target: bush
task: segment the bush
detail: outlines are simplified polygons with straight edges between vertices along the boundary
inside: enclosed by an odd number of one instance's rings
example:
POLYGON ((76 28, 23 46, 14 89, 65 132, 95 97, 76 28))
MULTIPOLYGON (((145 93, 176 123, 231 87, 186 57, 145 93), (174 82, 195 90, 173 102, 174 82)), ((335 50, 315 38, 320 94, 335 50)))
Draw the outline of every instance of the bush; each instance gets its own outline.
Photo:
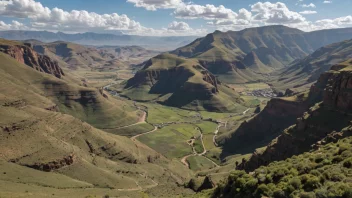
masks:
POLYGON ((304 192, 302 193, 301 193, 299 197, 302 198, 316 198, 316 195, 312 192, 304 192))
POLYGON ((335 183, 328 188, 328 197, 331 198, 341 197, 347 193, 347 196, 350 190, 350 188, 347 184, 340 182, 339 183, 335 183))
POLYGON ((264 184, 261 184, 261 186, 260 184, 255 192, 255 197, 261 198, 262 196, 266 196, 270 197, 271 193, 271 192, 268 186, 264 184))
POLYGON ((285 192, 284 191, 280 189, 276 189, 273 194, 273 198, 286 198, 285 192))
POLYGON ((316 191, 315 194, 317 198, 328 198, 328 195, 326 194, 328 194, 326 190, 325 190, 320 189, 316 191))
POLYGON ((341 197, 346 198, 352 198, 352 189, 347 189, 343 194, 343 196, 341 197))
POLYGON ((251 192, 252 192, 256 189, 258 184, 258 180, 256 179, 250 179, 250 180, 246 182, 245 187, 246 191, 251 192))
POLYGON ((291 179, 289 182, 290 185, 292 186, 296 189, 300 189, 301 187, 301 180, 300 179, 296 177, 296 178, 291 179))
POLYGON ((352 168, 352 157, 349 158, 348 157, 345 161, 344 159, 343 166, 346 168, 352 168))
POLYGON ((335 156, 332 161, 332 163, 336 164, 342 162, 343 160, 344 159, 340 156, 335 156))
POLYGON ((307 191, 312 191, 320 187, 321 186, 320 181, 320 179, 319 178, 315 176, 311 176, 311 178, 310 176, 304 184, 303 188, 307 191))

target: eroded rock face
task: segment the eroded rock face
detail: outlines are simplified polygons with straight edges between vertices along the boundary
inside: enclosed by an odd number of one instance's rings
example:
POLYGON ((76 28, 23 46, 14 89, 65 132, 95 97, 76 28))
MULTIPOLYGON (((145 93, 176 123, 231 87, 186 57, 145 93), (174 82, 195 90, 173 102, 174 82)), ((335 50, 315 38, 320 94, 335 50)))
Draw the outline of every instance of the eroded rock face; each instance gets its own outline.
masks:
POLYGON ((348 71, 343 71, 338 74, 334 73, 329 79, 324 93, 324 104, 328 105, 334 108, 344 111, 350 112, 352 109, 352 72, 348 71))
POLYGON ((263 153, 254 153, 248 162, 243 163, 238 166, 238 169, 243 169, 247 171, 251 171, 263 165, 266 165, 274 161, 284 160, 285 159, 308 151, 318 143, 321 139, 328 139, 333 134, 338 134, 337 132, 342 131, 345 127, 350 125, 352 108, 352 71, 343 71, 341 72, 329 72, 322 75, 318 81, 312 88, 310 94, 316 97, 319 95, 323 95, 323 102, 317 104, 313 107, 301 117, 297 119, 296 124, 284 130, 284 132, 278 138, 271 142, 263 153))
POLYGON ((59 169, 63 167, 68 166, 74 163, 74 162, 76 158, 74 154, 71 154, 67 156, 62 158, 63 159, 58 159, 58 160, 46 163, 38 163, 30 165, 28 164, 24 166, 26 166, 35 169, 48 172, 59 169))
POLYGON ((63 78, 61 77, 65 75, 63 71, 60 67, 57 62, 51 60, 48 56, 42 55, 37 54, 30 46, 26 45, 0 45, 0 52, 2 52, 9 55, 13 58, 17 60, 19 62, 27 65, 38 71, 46 73, 53 75, 58 78, 63 78))
POLYGON ((267 106, 256 116, 250 120, 243 122, 237 130, 233 134, 231 138, 222 143, 223 147, 223 155, 224 157, 229 154, 236 153, 240 149, 241 149, 245 146, 256 144, 266 144, 281 133, 281 131, 290 126, 295 124, 296 118, 300 116, 308 109, 308 105, 307 101, 292 101, 286 100, 279 98, 274 98, 268 102, 267 106))

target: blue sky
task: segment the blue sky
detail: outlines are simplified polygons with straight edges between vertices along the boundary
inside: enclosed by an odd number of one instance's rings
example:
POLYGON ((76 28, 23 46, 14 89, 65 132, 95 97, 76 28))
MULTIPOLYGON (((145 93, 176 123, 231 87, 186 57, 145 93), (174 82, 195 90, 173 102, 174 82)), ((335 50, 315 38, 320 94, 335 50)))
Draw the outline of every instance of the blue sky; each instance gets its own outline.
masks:
POLYGON ((351 14, 352 0, 292 0, 270 1, 242 0, 193 0, 192 2, 180 0, 0 0, 0 30, 18 29, 31 30, 40 30, 74 32, 108 32, 121 31, 127 34, 171 36, 176 35, 203 35, 217 29, 222 31, 243 29, 249 27, 253 27, 267 25, 280 24, 308 31, 322 29, 348 27, 352 26, 352 18, 351 14), (80 12, 71 12, 77 10, 80 12))

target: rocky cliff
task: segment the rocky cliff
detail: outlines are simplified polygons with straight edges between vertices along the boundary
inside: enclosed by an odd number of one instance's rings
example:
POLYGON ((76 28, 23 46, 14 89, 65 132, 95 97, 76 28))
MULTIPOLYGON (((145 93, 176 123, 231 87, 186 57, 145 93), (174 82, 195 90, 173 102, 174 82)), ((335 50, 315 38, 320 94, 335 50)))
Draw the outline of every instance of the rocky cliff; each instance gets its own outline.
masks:
POLYGON ((38 71, 46 73, 53 75, 58 78, 63 78, 61 77, 65 75, 63 71, 60 67, 57 62, 53 61, 47 56, 38 54, 32 49, 30 44, 18 45, 8 45, 0 44, 0 52, 2 52, 9 55, 15 59, 19 62, 27 65, 38 71))
POLYGON ((251 152, 256 148, 264 146, 274 138, 279 135, 282 130, 294 124, 296 119, 304 113, 308 108, 308 103, 307 98, 304 93, 293 97, 283 98, 275 98, 269 101, 267 105, 258 115, 251 119, 242 123, 237 130, 233 132, 230 138, 226 139, 219 143, 223 146, 223 157, 226 157, 227 155, 244 151, 245 152, 251 152))
POLYGON ((317 97, 319 94, 323 96, 323 101, 310 108, 303 116, 297 119, 296 124, 284 130, 282 134, 268 145, 267 149, 262 153, 254 153, 248 162, 243 163, 239 165, 238 169, 244 169, 247 171, 251 171, 263 165, 267 165, 271 162, 276 161, 283 160, 292 156, 306 152, 312 149, 312 145, 334 133, 342 131, 349 126, 352 119, 352 115, 350 114, 352 111, 352 71, 344 67, 332 68, 336 70, 332 70, 322 75, 316 84, 312 87, 310 95, 317 97))

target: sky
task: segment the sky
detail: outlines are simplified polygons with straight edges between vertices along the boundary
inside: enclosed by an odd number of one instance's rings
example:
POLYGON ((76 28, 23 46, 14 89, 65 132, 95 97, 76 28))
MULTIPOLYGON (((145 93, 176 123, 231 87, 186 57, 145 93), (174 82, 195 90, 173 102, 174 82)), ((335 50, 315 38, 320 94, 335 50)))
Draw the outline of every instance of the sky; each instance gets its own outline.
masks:
POLYGON ((0 0, 0 30, 43 30, 55 32, 59 31, 69 33, 93 32, 102 33, 121 33, 135 35, 160 36, 202 36, 215 30, 226 31, 232 30, 237 31, 245 28, 269 25, 284 25, 306 31, 311 31, 323 29, 352 27, 352 0, 292 0, 270 1, 246 0, 194 0, 190 1, 184 0, 0 0))

